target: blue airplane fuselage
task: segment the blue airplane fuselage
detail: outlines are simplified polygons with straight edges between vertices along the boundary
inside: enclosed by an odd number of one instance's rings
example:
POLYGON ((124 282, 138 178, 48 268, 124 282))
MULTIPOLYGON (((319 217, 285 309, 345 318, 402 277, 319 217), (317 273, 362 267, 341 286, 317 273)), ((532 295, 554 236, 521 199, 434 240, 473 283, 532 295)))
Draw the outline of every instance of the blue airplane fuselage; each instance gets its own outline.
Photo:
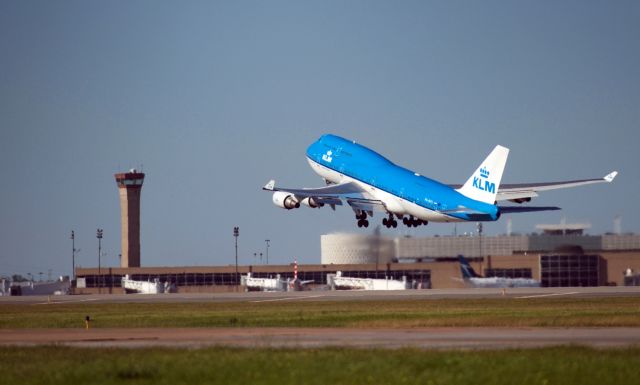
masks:
MULTIPOLYGON (((338 136, 326 134, 309 146, 306 153, 309 161, 329 170, 331 175, 330 182, 339 183, 346 179, 351 179, 378 190, 383 191, 406 202, 412 203, 426 210, 442 213, 453 221, 496 221, 500 216, 500 209, 495 205, 482 202, 468 198, 451 187, 394 164, 383 156, 368 148, 338 136)), ((473 179, 473 187, 484 191, 495 192, 496 185, 482 179, 486 177, 481 169, 481 174, 473 179)))

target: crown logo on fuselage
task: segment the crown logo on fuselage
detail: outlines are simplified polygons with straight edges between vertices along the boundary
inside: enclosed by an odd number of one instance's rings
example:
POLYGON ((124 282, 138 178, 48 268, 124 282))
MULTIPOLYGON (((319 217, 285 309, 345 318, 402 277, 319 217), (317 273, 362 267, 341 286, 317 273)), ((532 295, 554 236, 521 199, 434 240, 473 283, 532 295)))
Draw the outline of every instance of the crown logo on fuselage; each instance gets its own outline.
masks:
POLYGON ((327 162, 330 163, 332 162, 332 154, 333 154, 331 150, 328 150, 325 155, 324 153, 322 156, 322 160, 327 162))

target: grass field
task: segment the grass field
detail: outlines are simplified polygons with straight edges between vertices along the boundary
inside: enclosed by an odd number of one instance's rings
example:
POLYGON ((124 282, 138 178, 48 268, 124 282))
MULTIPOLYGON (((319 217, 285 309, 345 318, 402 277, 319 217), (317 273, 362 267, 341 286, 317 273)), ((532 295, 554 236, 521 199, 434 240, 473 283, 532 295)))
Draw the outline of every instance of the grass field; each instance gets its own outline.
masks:
POLYGON ((83 326, 85 316, 89 315, 93 320, 93 327, 337 327, 385 327, 510 326, 568 327, 587 326, 640 326, 640 297, 621 297, 617 298, 555 298, 519 299, 506 298, 494 299, 463 299, 325 302, 321 301, 266 302, 262 303, 239 302, 225 303, 214 302, 192 303, 131 303, 97 304, 86 303, 30 305, 18 304, 0 304, 0 328, 74 328, 83 326))
POLYGON ((95 349, 46 346, 30 348, 0 347, 0 380, 4 384, 139 384, 274 384, 463 384, 562 384, 599 385, 633 383, 638 380, 638 369, 640 365, 640 348, 596 350, 580 347, 569 347, 522 350, 451 352, 408 350, 309 349, 300 351, 290 350, 213 348, 190 350, 168 349, 95 349))

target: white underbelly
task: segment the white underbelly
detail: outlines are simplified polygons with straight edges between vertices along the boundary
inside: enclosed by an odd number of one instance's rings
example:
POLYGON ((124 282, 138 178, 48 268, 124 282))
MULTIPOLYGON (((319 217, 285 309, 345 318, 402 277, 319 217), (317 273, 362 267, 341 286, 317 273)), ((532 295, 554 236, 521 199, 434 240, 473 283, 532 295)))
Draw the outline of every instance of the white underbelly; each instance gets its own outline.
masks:
POLYGON ((443 214, 420 206, 401 197, 397 196, 368 184, 345 175, 322 165, 308 158, 307 160, 312 170, 324 179, 334 184, 352 182, 357 184, 365 190, 364 198, 378 200, 383 202, 388 211, 398 215, 409 215, 426 221, 439 222, 458 222, 463 221, 457 218, 448 216, 443 214))

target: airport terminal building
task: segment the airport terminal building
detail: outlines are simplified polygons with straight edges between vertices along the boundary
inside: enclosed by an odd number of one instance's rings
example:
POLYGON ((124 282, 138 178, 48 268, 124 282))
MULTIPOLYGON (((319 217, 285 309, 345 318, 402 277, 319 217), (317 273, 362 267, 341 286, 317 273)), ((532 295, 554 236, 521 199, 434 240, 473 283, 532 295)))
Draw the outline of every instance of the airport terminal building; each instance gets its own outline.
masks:
MULTIPOLYGON (((327 275, 341 271, 343 275, 352 277, 401 279, 405 277, 416 288, 450 288, 465 287, 456 255, 465 254, 476 272, 487 277, 528 278, 538 279, 543 287, 597 286, 614 285, 640 285, 640 235, 628 234, 584 235, 582 229, 569 229, 547 228, 540 234, 523 235, 406 237, 392 238, 378 235, 344 234, 329 234, 321 236, 321 255, 319 264, 298 265, 298 277, 302 280, 313 280, 317 288, 327 285, 327 275)), ((112 267, 76 269, 76 292, 84 293, 103 292, 122 292, 121 278, 127 274, 135 280, 152 280, 157 278, 162 282, 169 282, 183 292, 208 292, 237 290, 241 276, 251 272, 253 277, 272 277, 293 278, 293 263, 289 265, 239 265, 237 274, 234 266, 188 267, 112 267)))

